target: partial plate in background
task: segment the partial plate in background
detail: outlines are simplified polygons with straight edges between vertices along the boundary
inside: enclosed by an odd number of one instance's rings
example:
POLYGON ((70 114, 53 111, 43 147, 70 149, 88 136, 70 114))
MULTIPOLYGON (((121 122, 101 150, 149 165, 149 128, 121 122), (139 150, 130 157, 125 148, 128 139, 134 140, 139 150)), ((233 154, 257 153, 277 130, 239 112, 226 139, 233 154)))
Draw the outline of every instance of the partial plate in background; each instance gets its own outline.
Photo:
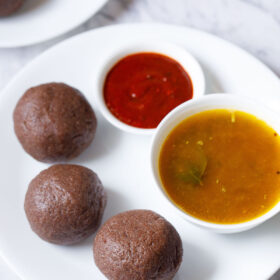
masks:
POLYGON ((25 3, 21 9, 16 13, 8 17, 0 17, 0 47, 17 47, 31 45, 48 40, 63 34, 75 28, 87 20, 101 8, 108 0, 81 0, 83 1, 75 0, 25 0, 25 3))

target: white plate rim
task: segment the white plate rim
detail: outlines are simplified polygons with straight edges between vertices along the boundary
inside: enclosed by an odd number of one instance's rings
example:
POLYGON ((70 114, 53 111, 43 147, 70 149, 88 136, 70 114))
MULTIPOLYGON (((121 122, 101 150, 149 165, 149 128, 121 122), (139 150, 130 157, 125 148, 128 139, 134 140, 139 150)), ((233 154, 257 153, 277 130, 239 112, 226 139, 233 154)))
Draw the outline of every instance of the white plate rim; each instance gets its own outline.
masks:
MULTIPOLYGON (((67 39, 55 45, 44 51, 28 63, 20 70, 14 76, 1 91, 0 98, 1 103, 1 99, 10 86, 12 86, 21 75, 36 63, 45 55, 51 52, 57 48, 76 40, 80 40, 80 38, 94 32, 101 32, 104 30, 114 29, 119 27, 124 28, 132 28, 140 26, 147 27, 151 26, 159 28, 162 27, 173 27, 184 30, 185 29, 189 30, 193 32, 199 33, 204 36, 214 39, 227 46, 235 49, 247 56, 249 56, 251 60, 253 60, 257 63, 263 68, 267 70, 275 79, 279 81, 280 85, 280 79, 274 71, 268 66, 262 62, 252 54, 238 46, 228 41, 213 34, 209 33, 205 31, 190 27, 173 24, 161 23, 119 23, 114 25, 104 26, 83 32, 67 39)), ((104 2, 109 1, 107 0, 103 0, 104 2)))

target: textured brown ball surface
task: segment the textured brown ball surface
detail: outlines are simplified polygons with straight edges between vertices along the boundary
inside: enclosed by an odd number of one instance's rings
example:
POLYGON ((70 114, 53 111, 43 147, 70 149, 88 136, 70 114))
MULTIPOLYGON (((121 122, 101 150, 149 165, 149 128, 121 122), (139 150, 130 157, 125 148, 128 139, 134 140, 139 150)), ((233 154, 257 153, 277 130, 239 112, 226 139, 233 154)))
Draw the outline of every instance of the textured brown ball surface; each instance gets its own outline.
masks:
POLYGON ((26 194, 24 207, 27 217, 32 229, 38 236, 47 241, 53 243, 66 245, 76 243, 88 237, 95 232, 100 224, 106 204, 106 195, 101 182, 96 174, 88 168, 76 165, 55 165, 43 171, 31 181, 28 190, 26 194))
POLYGON ((18 102, 14 111, 14 126, 15 132, 24 150, 34 158, 43 162, 59 162, 68 160, 77 156, 81 153, 89 146, 93 139, 96 131, 97 121, 94 113, 90 105, 82 94, 76 89, 62 83, 49 83, 28 89, 18 102))
POLYGON ((0 0, 0 17, 8 16, 14 13, 21 7, 24 2, 24 0, 0 0))
POLYGON ((106 222, 98 232, 94 242, 94 255, 95 263, 104 275, 110 280, 168 280, 174 277, 180 266, 183 254, 182 243, 179 235, 173 226, 162 217, 152 211, 144 210, 135 210, 122 213, 113 217, 106 222))

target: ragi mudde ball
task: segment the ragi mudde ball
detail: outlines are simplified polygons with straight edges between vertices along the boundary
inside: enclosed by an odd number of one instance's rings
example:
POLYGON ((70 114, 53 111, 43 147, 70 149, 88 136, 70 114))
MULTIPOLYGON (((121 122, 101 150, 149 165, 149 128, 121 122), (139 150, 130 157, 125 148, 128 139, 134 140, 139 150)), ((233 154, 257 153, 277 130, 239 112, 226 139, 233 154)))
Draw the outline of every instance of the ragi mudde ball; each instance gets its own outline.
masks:
POLYGON ((14 129, 18 139, 26 152, 36 159, 43 162, 60 162, 69 160, 81 154, 91 143, 95 135, 97 123, 95 113, 86 99, 79 90, 62 83, 47 83, 31 88, 25 92, 18 102, 14 111, 13 117, 14 121, 14 129))
POLYGON ((8 16, 16 12, 21 7, 24 2, 24 0, 0 0, 0 17, 3 17, 8 16))
POLYGON ((77 243, 88 237, 95 232, 100 224, 106 204, 106 194, 101 182, 96 174, 89 169, 78 165, 55 165, 43 171, 33 179, 29 185, 28 190, 26 194, 24 206, 27 218, 33 231, 41 238, 46 241, 57 244, 66 245, 77 243))
POLYGON ((168 280, 173 279, 181 264, 183 255, 182 242, 179 235, 174 227, 169 222, 159 215, 149 210, 135 210, 122 213, 115 216, 108 220, 99 230, 95 238, 93 247, 95 263, 103 274, 110 280, 168 280))

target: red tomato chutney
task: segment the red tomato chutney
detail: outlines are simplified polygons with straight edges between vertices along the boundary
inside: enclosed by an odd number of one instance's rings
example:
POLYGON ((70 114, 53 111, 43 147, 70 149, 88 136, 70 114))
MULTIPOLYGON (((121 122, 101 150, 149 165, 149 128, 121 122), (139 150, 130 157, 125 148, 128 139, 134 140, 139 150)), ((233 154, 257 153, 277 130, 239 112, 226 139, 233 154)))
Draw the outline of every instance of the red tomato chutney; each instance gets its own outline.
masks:
POLYGON ((104 85, 104 97, 106 105, 113 115, 122 122, 135 127, 151 129, 156 128, 162 119, 174 108, 193 97, 193 89, 192 82, 188 74, 180 64, 173 59, 161 54, 153 53, 137 53, 125 57, 114 65, 107 75, 104 85))

